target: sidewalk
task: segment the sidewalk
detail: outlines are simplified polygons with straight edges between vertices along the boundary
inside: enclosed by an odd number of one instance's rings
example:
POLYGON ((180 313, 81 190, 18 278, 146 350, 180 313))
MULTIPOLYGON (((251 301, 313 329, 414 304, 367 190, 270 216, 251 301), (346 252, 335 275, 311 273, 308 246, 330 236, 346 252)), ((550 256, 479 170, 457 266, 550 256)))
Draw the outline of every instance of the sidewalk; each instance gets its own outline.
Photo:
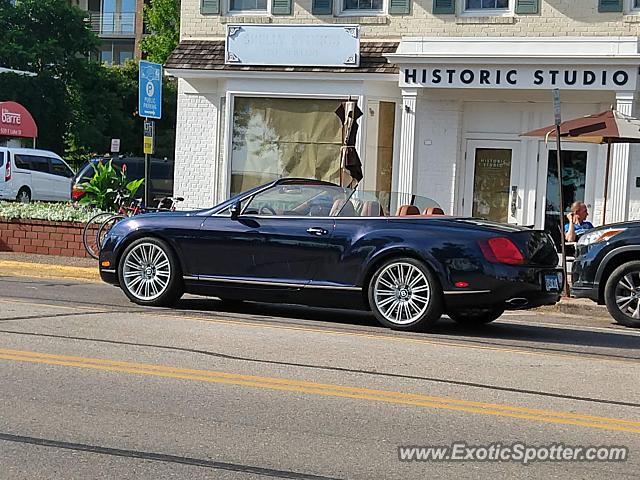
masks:
POLYGON ((0 252, 0 276, 7 275, 41 278, 65 278, 85 281, 100 282, 97 260, 92 259, 46 255, 8 252, 0 252))
MULTIPOLYGON (((0 275, 11 275, 37 277, 68 278, 100 282, 97 260, 92 259, 7 252, 0 252, 0 275)), ((553 306, 541 307, 534 311, 542 313, 559 313, 573 315, 593 317, 609 317, 606 308, 586 299, 564 298, 559 303, 553 306)))

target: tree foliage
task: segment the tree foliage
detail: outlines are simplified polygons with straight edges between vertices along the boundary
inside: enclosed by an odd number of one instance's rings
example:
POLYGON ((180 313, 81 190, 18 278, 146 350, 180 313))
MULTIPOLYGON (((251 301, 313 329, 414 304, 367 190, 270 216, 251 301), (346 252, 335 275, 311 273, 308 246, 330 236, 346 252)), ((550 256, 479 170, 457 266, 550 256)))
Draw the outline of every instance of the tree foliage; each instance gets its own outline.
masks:
MULTIPOLYGON (((0 101, 11 100, 21 103, 31 112, 39 128, 38 146, 63 154, 73 163, 80 163, 92 154, 103 154, 109 152, 111 138, 121 138, 121 153, 142 155, 143 119, 137 115, 138 91, 138 65, 133 60, 122 66, 109 67, 89 59, 99 42, 84 19, 85 12, 69 5, 67 0, 22 0, 13 7, 8 0, 0 0, 0 66, 38 73, 35 77, 10 74, 0 74, 0 101)), ((163 119, 157 122, 156 156, 172 158, 175 142, 175 120, 177 92, 175 82, 164 78, 163 105, 163 119)))
POLYGON ((150 61, 163 64, 178 44, 179 40, 180 22, 180 0, 151 0, 150 5, 145 5, 144 10, 145 23, 148 28, 150 35, 144 38, 141 43, 141 49, 147 56, 150 61))

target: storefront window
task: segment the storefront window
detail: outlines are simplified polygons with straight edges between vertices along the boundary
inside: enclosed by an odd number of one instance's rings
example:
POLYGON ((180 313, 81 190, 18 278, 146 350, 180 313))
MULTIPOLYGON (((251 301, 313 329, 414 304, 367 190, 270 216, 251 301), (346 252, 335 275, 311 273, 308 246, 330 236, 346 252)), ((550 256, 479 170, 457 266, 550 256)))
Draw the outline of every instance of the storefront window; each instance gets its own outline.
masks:
POLYGON ((501 9, 505 9, 509 8, 509 0, 465 0, 465 9, 468 10, 501 9))
MULTIPOLYGON (((585 201, 585 194, 587 159, 587 151, 578 151, 562 150, 562 183, 563 201, 562 216, 566 215, 570 210, 571 204, 577 201, 585 201)), ((548 168, 545 215, 545 228, 552 236, 558 247, 560 246, 560 236, 559 217, 561 209, 559 207, 559 189, 557 177, 557 154, 555 150, 550 150, 548 158, 548 168)))
POLYGON ((267 11, 267 0, 230 0, 230 11, 267 11))
POLYGON ((252 98, 236 97, 234 101, 231 162, 231 194, 237 193, 261 184, 283 177, 293 177, 310 178, 340 183, 340 167, 341 123, 335 112, 341 100, 252 98))

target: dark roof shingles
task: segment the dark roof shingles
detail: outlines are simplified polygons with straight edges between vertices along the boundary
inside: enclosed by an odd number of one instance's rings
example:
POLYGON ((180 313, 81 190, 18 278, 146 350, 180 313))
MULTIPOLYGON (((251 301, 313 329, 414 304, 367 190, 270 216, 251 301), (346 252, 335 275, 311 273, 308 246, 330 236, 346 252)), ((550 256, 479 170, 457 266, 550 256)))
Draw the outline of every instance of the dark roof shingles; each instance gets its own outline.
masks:
POLYGON ((340 73, 383 73, 394 74, 399 72, 397 66, 389 63, 383 53, 394 53, 398 46, 398 42, 372 42, 362 41, 360 45, 360 67, 345 68, 335 67, 272 66, 256 66, 225 64, 225 41, 183 41, 175 49, 165 63, 165 68, 181 69, 245 71, 254 70, 252 71, 315 72, 340 73))

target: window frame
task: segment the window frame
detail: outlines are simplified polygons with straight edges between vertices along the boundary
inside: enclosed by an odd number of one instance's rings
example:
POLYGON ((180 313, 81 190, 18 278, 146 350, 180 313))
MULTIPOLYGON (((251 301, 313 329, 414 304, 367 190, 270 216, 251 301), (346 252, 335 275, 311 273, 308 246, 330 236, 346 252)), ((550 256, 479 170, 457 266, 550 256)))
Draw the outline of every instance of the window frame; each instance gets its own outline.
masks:
POLYGON ((482 8, 476 9, 466 9, 467 0, 462 0, 457 3, 457 15, 463 17, 500 17, 498 16, 506 17, 515 15, 515 0, 508 0, 508 8, 498 8, 486 9, 482 8))
POLYGON ((385 16, 388 14, 389 4, 389 0, 382 0, 382 5, 381 9, 344 9, 345 0, 337 0, 334 4, 334 15, 340 17, 364 17, 368 16, 372 17, 377 16, 385 16))
POLYGON ((232 10, 231 7, 232 0, 228 0, 224 3, 225 7, 225 15, 228 16, 271 16, 272 4, 272 0, 266 0, 266 10, 232 10))
POLYGON ((640 0, 625 0, 624 5, 624 13, 630 15, 640 15, 640 0), (636 6, 636 2, 638 3, 636 6))

